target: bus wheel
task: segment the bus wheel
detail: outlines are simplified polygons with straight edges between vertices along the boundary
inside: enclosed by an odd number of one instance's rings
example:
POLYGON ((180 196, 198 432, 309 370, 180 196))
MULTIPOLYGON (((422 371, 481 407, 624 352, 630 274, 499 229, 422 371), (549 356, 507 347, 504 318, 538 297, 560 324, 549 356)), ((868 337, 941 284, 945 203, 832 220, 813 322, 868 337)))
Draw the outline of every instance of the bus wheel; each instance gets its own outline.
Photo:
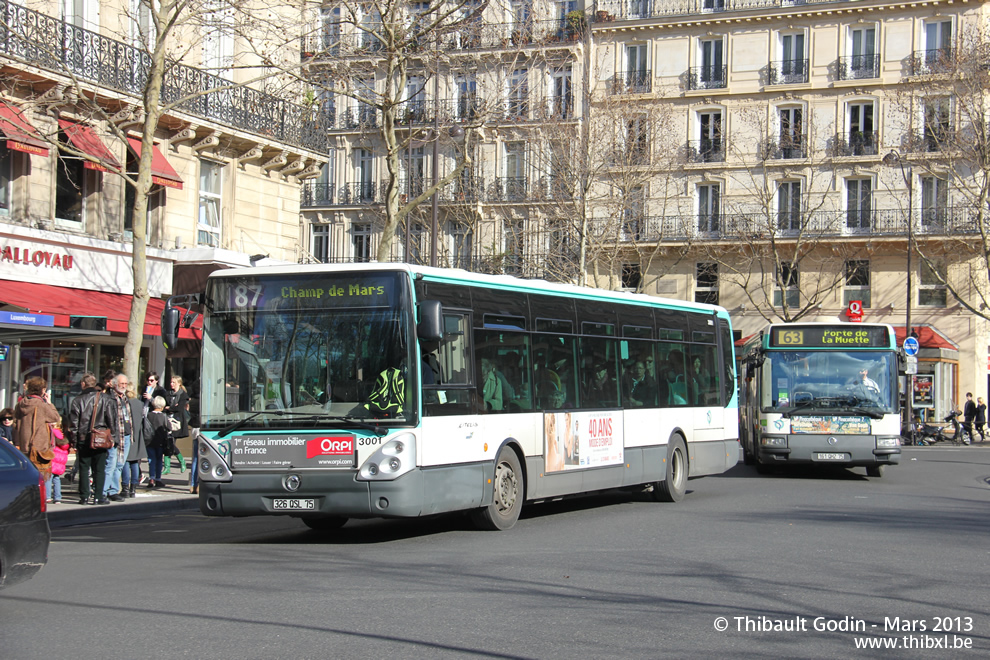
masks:
POLYGON ((321 516, 319 517, 306 517, 302 518, 303 523, 311 529, 319 531, 331 531, 341 528, 349 519, 342 516, 321 516))
POLYGON ((505 530, 511 528, 519 518, 524 498, 524 479, 519 458, 511 448, 503 447, 496 462, 493 483, 494 492, 492 504, 472 512, 471 517, 473 522, 480 530, 505 530))
POLYGON ((867 476, 873 478, 879 478, 883 477, 885 471, 886 465, 874 465, 872 466, 867 466, 866 469, 867 476))
POLYGON ((668 451, 664 481, 654 483, 653 496, 657 501, 670 502, 677 502, 683 499, 685 494, 688 475, 688 456, 682 439, 678 437, 671 439, 668 451))

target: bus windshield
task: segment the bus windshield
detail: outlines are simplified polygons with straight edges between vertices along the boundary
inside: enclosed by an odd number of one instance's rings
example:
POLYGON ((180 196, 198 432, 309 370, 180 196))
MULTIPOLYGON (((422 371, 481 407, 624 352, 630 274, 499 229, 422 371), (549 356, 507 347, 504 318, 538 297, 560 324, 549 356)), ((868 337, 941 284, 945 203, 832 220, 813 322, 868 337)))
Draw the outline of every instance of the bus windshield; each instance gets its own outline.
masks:
POLYGON ((897 403, 895 399, 896 358, 892 352, 868 351, 768 351, 762 373, 764 380, 762 385, 763 399, 761 403, 764 412, 777 412, 800 415, 867 413, 882 414, 895 412, 897 403))
POLYGON ((288 276, 217 278, 209 281, 206 299, 201 414, 203 428, 216 428, 239 422, 238 428, 284 427, 303 428, 323 427, 354 420, 410 422, 413 407, 408 395, 407 365, 412 363, 408 290, 398 273, 319 273, 288 276))

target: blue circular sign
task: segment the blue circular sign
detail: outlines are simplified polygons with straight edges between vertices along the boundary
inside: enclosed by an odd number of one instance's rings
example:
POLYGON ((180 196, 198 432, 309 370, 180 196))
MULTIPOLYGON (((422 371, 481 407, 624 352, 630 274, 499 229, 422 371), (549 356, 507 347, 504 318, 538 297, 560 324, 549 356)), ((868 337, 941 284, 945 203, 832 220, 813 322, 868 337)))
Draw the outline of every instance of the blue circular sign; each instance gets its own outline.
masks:
POLYGON ((906 355, 910 356, 914 356, 918 353, 920 346, 918 340, 914 337, 908 336, 904 341, 902 345, 904 351, 906 355))

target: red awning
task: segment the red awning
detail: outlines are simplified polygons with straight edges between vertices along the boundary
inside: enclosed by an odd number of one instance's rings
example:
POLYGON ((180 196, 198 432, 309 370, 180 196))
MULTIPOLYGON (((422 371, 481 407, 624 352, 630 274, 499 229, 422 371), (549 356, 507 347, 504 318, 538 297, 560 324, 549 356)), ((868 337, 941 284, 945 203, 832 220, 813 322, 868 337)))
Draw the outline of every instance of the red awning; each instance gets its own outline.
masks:
MULTIPOLYGON (((107 318, 107 330, 111 332, 127 333, 132 295, 128 295, 23 282, 3 281, 0 287, 0 303, 12 305, 34 313, 54 316, 55 327, 70 327, 69 316, 95 316, 107 318)), ((160 336, 160 318, 166 302, 162 299, 152 298, 148 304, 143 331, 144 335, 160 336)), ((180 339, 201 339, 201 333, 198 328, 189 329, 181 328, 180 339)))
POLYGON ((120 164, 114 155, 102 142, 90 126, 66 120, 59 119, 58 124, 74 147, 80 151, 96 159, 98 163, 88 160, 84 160, 84 168, 107 172, 112 171, 119 172, 121 168, 120 164))
MULTIPOLYGON (((152 179, 153 183, 167 187, 181 190, 183 186, 183 182, 177 173, 157 147, 153 145, 152 168, 152 179)), ((136 138, 128 138, 129 145, 139 159, 141 155, 141 141, 136 138)))
POLYGON ((41 137, 37 130, 24 117, 21 109, 0 101, 0 131, 6 136, 8 148, 18 151, 43 156, 49 156, 49 145, 41 137))
MULTIPOLYGON (((959 350, 959 347, 932 328, 928 326, 913 326, 913 329, 916 334, 921 348, 933 348, 955 350, 959 350)), ((902 346, 907 333, 904 327, 895 327, 896 342, 898 347, 902 346)))

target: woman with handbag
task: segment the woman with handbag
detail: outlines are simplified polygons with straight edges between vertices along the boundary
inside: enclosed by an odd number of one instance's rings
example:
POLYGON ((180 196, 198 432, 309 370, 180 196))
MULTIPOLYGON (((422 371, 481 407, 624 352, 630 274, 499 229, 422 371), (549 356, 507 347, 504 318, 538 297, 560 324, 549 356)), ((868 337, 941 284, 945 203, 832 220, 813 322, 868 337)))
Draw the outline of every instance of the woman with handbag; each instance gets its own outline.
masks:
MULTIPOLYGON (((40 377, 32 377, 27 380, 25 397, 20 400, 14 409, 14 443, 29 459, 44 477, 46 484, 46 499, 53 494, 52 462, 54 458, 53 445, 58 444, 68 444, 65 440, 54 437, 51 430, 59 425, 61 417, 50 401, 46 380, 40 377)), ((57 499, 60 499, 60 487, 57 499)))
MULTIPOLYGON (((172 427, 172 434, 173 440, 189 436, 188 418, 189 396, 184 386, 181 376, 173 375, 170 381, 170 389, 167 393, 166 399, 167 403, 165 411, 171 419, 176 421, 178 428, 172 427)), ((175 456, 178 461, 180 473, 185 471, 185 459, 172 442, 172 451, 166 451, 164 458, 164 468, 162 474, 169 475, 171 467, 171 456, 175 456)))

